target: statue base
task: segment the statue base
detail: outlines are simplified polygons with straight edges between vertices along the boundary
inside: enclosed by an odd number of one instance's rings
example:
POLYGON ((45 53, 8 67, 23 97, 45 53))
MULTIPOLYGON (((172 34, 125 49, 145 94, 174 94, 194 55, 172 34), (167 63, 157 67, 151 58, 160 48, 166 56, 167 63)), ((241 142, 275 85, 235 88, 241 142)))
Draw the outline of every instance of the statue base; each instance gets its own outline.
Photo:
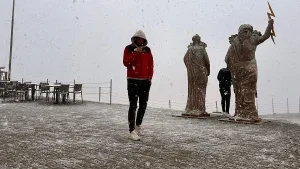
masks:
POLYGON ((185 115, 181 114, 183 115, 171 115, 174 117, 188 118, 197 119, 207 119, 211 116, 209 115, 204 116, 194 115, 185 115))
POLYGON ((230 122, 234 123, 249 124, 257 124, 255 125, 262 124, 270 121, 261 120, 263 119, 255 120, 250 120, 240 119, 236 119, 233 117, 229 118, 219 119, 219 121, 230 122))
POLYGON ((193 117, 210 117, 210 114, 206 113, 193 114, 187 113, 182 113, 182 116, 193 117))

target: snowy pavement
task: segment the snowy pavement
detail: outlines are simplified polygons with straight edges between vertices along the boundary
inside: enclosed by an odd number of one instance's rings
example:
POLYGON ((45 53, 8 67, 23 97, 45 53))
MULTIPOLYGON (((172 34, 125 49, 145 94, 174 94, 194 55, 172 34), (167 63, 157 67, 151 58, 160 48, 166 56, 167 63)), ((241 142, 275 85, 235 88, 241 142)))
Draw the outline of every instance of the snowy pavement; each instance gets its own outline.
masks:
MULTIPOLYGON (((212 169, 219 168, 300 168, 300 125, 292 123, 277 121, 285 118, 267 117, 273 121, 260 125, 252 125, 238 124, 218 121, 219 116, 204 120, 172 117, 171 114, 182 114, 178 111, 149 108, 146 113, 144 122, 145 134, 140 141, 135 142, 128 139, 127 112, 127 106, 119 105, 110 105, 94 103, 89 103, 74 105, 56 105, 37 103, 5 103, 0 105, 0 169, 13 168, 35 168, 39 169, 48 168, 58 169, 63 168, 78 168, 82 169, 95 168, 103 169, 108 168, 132 169, 151 168, 208 168, 212 169)), ((300 114, 295 116, 299 118, 300 114)))
POLYGON ((285 114, 275 114, 263 116, 261 116, 267 119, 276 120, 280 120, 278 121, 290 123, 297 124, 300 126, 300 113, 289 113, 285 114))

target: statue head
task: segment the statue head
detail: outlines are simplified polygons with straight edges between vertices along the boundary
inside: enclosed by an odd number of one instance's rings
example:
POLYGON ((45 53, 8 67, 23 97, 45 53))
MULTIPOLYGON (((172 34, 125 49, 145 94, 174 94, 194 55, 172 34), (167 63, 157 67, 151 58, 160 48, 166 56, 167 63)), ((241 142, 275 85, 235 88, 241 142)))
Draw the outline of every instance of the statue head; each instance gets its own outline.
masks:
POLYGON ((251 36, 253 31, 253 27, 249 24, 244 24, 240 26, 238 30, 238 36, 242 39, 249 39, 251 36))
POLYGON ((201 41, 201 37, 197 34, 192 37, 193 44, 199 44, 201 41))
POLYGON ((197 34, 193 36, 192 39, 193 42, 188 45, 188 48, 193 46, 197 45, 201 46, 205 48, 207 47, 207 44, 201 41, 201 37, 197 34))

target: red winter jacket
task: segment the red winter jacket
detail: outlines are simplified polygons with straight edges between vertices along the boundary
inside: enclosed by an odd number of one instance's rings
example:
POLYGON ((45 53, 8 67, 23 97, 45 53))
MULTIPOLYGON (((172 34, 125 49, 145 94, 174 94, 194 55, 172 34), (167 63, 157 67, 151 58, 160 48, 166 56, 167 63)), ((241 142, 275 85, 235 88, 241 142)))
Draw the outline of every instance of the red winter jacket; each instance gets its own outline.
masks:
POLYGON ((127 68, 127 78, 132 79, 146 80, 150 80, 151 81, 153 74, 153 70, 154 66, 153 63, 153 59, 151 51, 149 47, 145 47, 143 48, 143 52, 137 52, 133 51, 137 48, 135 45, 131 44, 131 45, 126 46, 124 50, 123 61, 124 66, 128 67, 127 68))

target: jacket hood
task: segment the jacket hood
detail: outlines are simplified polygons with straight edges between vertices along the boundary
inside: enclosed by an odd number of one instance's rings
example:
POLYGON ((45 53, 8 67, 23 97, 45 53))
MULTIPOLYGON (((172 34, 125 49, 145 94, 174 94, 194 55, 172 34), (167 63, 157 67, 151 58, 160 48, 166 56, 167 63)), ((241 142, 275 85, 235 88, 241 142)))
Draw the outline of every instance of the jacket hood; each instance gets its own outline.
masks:
POLYGON ((134 38, 138 37, 144 39, 145 41, 144 47, 145 46, 148 44, 148 41, 145 34, 142 30, 140 30, 138 31, 132 36, 131 41, 133 44, 134 42, 134 38))

